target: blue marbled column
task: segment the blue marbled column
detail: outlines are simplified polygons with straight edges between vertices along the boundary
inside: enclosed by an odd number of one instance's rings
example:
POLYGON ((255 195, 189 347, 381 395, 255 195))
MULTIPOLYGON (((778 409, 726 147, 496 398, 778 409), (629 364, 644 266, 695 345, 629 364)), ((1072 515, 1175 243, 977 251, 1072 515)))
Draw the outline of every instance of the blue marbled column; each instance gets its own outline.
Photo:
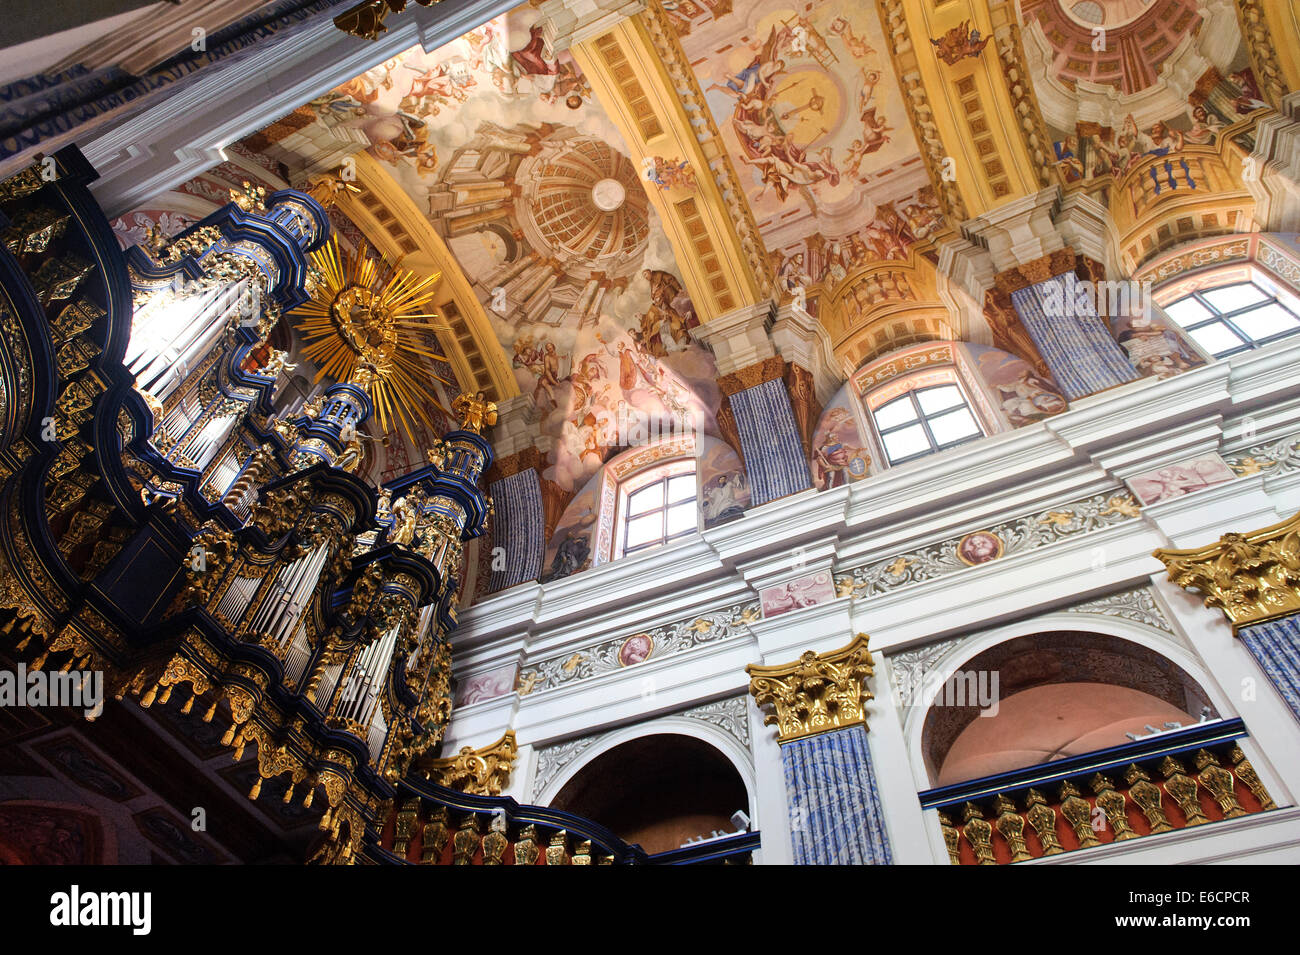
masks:
POLYGON ((1098 314, 1094 299, 1082 292, 1073 273, 1066 273, 1011 293, 1011 300, 1018 316, 1066 397, 1072 400, 1139 378, 1138 374, 1109 330, 1107 321, 1098 314))
POLYGON ((810 473, 787 390, 783 381, 774 379, 736 393, 729 398, 742 448, 746 472, 752 491, 752 504, 757 505, 804 490, 811 487, 810 473))
POLYGON ((1237 634, 1264 671, 1298 720, 1300 720, 1300 615, 1293 615, 1277 620, 1241 627, 1237 634))
POLYGON ((857 725, 784 743, 781 747, 790 817, 795 864, 892 864, 892 856, 872 766, 865 727, 857 725))

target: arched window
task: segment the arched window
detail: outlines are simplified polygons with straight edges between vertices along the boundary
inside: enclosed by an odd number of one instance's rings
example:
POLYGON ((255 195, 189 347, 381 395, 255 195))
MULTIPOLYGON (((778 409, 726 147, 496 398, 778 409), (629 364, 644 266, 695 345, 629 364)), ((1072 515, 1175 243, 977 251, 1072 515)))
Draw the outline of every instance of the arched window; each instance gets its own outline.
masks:
POLYGON ((1259 275, 1248 280, 1192 292, 1165 306, 1166 313, 1204 349, 1216 358, 1222 358, 1258 347, 1300 331, 1300 303, 1292 296, 1267 284, 1259 275))
POLYGON ((698 484, 694 460, 679 460, 640 473, 621 484, 619 490, 618 555, 632 554, 697 532, 699 528, 698 484))
POLYGON ((946 370, 893 382, 868 396, 867 403, 888 462, 892 466, 959 445, 983 436, 984 432, 972 411, 954 372, 946 370))

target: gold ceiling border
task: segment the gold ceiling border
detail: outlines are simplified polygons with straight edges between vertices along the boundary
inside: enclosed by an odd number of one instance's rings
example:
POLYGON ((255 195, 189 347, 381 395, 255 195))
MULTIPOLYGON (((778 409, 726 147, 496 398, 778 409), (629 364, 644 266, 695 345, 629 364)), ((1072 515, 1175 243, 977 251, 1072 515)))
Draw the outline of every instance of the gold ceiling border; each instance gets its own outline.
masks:
POLYGON ((1008 5, 999 8, 998 15, 1009 17, 1009 22, 995 26, 994 42, 1006 87, 1024 146, 1042 189, 1062 184, 1059 167, 1055 159, 1052 141, 1040 108, 1030 72, 1019 25, 1014 18, 1014 8, 1008 5))
POLYGON ((1294 27, 1298 20, 1295 0, 1267 0, 1237 0, 1234 4, 1240 29, 1259 88, 1265 99, 1273 108, 1280 109, 1284 98, 1293 86, 1288 80, 1283 64, 1279 60, 1277 47, 1283 45, 1285 36, 1295 37, 1294 27), (1291 17, 1291 31, 1281 19, 1287 16, 1291 17))
POLYGON ((1193 549, 1158 549, 1152 554, 1166 566, 1169 580, 1189 591, 1200 591, 1206 606, 1223 610, 1236 633, 1240 627, 1264 622, 1300 612, 1300 517, 1300 513, 1286 520, 1248 533, 1229 532, 1216 543, 1193 549))
POLYGON ((1044 170, 1039 154, 1053 167, 1051 147, 1026 68, 1012 4, 974 0, 965 4, 935 4, 929 0, 877 0, 891 47, 891 57, 934 185, 947 212, 958 224, 978 217, 1010 200, 1035 193, 1057 181, 1055 169, 1044 170), (984 41, 951 64, 942 59, 931 46, 932 38, 974 29, 989 40, 997 40, 992 51, 984 41))
POLYGON ((938 128, 932 119, 921 120, 921 112, 933 118, 934 112, 919 70, 917 49, 912 39, 902 0, 876 0, 891 59, 909 120, 943 211, 953 222, 963 222, 970 218, 962 191, 956 179, 945 179, 943 172, 945 160, 950 154, 945 148, 938 128))
POLYGON ((682 102, 691 108, 693 115, 702 117, 709 133, 703 141, 695 134, 706 156, 747 259, 760 293, 769 297, 773 294, 774 282, 769 256, 752 210, 741 187, 739 178, 695 73, 659 0, 648 0, 646 9, 640 16, 646 26, 649 37, 682 102))
POLYGON ((760 707, 771 705, 775 711, 765 715, 764 725, 778 724, 778 742, 785 743, 825 732, 857 725, 866 726, 864 702, 875 697, 863 684, 874 673, 867 634, 859 632, 851 643, 841 649, 822 654, 806 650, 796 662, 772 666, 747 665, 746 671, 751 677, 749 691, 760 707))
POLYGON ((707 123, 708 109, 671 29, 652 9, 620 22, 602 34, 573 45, 569 51, 590 82, 600 105, 622 136, 627 155, 637 167, 653 173, 644 190, 662 224, 684 283, 702 323, 772 297, 771 264, 715 126, 701 137, 692 124, 685 105, 693 104, 707 123), (664 180, 660 169, 675 166, 693 175, 664 180))

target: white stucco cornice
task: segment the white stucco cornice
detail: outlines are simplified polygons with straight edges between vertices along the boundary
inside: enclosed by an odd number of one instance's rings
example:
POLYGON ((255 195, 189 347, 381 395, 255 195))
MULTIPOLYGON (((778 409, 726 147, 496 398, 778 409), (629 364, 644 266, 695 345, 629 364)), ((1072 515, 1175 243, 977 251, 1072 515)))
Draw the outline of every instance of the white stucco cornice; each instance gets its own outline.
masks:
POLYGON ((207 68, 177 92, 80 142, 82 151, 101 176, 91 187, 104 212, 112 219, 223 161, 224 147, 264 127, 329 90, 416 44, 430 51, 518 5, 512 0, 448 0, 433 7, 413 6, 388 21, 388 31, 372 42, 343 33, 326 15, 297 30, 259 45, 249 54, 207 68))

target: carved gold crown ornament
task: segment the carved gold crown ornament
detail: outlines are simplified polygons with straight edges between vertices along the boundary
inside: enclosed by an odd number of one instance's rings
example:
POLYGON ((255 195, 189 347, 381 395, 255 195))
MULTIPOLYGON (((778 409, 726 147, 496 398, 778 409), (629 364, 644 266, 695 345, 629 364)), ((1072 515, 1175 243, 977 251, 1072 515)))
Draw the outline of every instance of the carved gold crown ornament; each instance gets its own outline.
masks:
POLYGON ((341 249, 334 237, 310 256, 317 277, 309 300, 291 314, 304 342, 303 354, 319 366, 316 382, 327 377, 364 386, 373 400, 380 429, 387 433, 398 422, 412 442, 415 417, 432 427, 426 408, 431 405, 447 413, 428 381, 453 384, 437 374, 431 362, 447 359, 430 348, 434 332, 448 328, 432 321, 439 317, 428 309, 442 275, 437 273, 423 278, 401 267, 389 267, 363 247, 354 254, 341 249))
POLYGON ((1186 589, 1200 591, 1207 607, 1217 607, 1227 615, 1234 629, 1300 612, 1300 514, 1281 522, 1252 532, 1224 534, 1217 543, 1194 549, 1157 549, 1153 555, 1167 566, 1169 580, 1186 589))
POLYGON ((778 742, 787 742, 830 730, 866 723, 864 703, 874 696, 862 682, 873 675, 872 658, 868 648, 868 635, 860 632, 851 643, 841 649, 823 654, 806 650, 795 663, 773 666, 747 665, 746 672, 751 676, 750 691, 759 706, 773 705, 775 712, 765 715, 765 725, 778 724, 778 742))

